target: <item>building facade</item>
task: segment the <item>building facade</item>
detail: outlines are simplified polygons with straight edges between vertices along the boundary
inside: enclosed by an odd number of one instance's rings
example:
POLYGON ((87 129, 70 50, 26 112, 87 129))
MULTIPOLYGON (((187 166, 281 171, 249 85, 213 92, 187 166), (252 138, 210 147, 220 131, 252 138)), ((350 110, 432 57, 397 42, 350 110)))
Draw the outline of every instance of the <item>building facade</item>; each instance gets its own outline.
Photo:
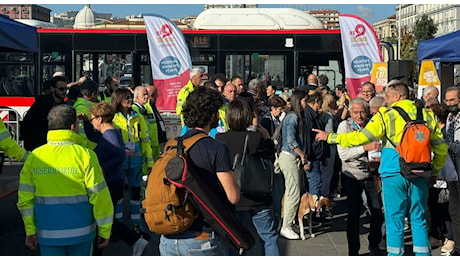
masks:
POLYGON ((401 4, 396 7, 396 25, 398 29, 400 24, 402 28, 406 27, 411 32, 416 23, 423 15, 427 15, 428 17, 432 19, 435 25, 439 29, 435 35, 437 37, 456 31, 460 29, 460 5, 456 4, 401 4))
POLYGON ((7 16, 12 19, 32 19, 46 22, 50 22, 50 14, 51 10, 42 6, 33 4, 0 4, 0 14, 7 16))
POLYGON ((324 25, 326 29, 340 29, 339 22, 339 11, 337 10, 326 9, 323 9, 319 10, 313 10, 305 11, 308 13, 321 21, 324 25))

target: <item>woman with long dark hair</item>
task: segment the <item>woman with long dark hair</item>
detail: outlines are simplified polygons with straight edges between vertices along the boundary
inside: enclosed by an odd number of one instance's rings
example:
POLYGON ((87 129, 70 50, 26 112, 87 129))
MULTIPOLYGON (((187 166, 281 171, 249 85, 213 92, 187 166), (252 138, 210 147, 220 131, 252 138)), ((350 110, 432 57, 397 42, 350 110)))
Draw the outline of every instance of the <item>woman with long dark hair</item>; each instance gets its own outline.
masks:
POLYGON ((282 131, 282 143, 281 152, 279 156, 279 165, 285 179, 285 188, 283 210, 283 220, 280 235, 288 239, 299 239, 299 235, 294 231, 292 226, 297 214, 297 209, 299 205, 301 192, 301 176, 305 170, 309 170, 312 166, 308 162, 304 153, 304 145, 305 133, 304 111, 307 105, 306 101, 307 93, 301 90, 295 90, 290 98, 291 106, 286 116, 283 120, 282 131))

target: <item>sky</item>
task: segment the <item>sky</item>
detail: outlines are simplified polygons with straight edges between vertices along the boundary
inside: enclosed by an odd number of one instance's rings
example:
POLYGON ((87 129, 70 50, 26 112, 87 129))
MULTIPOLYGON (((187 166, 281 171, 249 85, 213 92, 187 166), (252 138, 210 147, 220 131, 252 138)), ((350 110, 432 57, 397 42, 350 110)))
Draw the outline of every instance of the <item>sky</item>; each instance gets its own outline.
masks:
MULTIPOLYGON (((198 16, 204 9, 204 4, 184 4, 179 1, 170 1, 171 4, 141 4, 137 2, 140 0, 128 1, 134 4, 109 4, 108 1, 100 0, 95 0, 91 6, 94 11, 100 13, 112 13, 113 16, 123 17, 133 15, 138 15, 142 13, 147 14, 159 14, 169 18, 179 18, 187 16, 198 16)), ((369 1, 354 1, 356 4, 339 4, 332 1, 325 0, 321 2, 326 4, 303 4, 287 1, 292 4, 259 4, 259 8, 293 8, 301 10, 333 9, 338 11, 343 14, 351 14, 356 15, 364 19, 371 24, 384 19, 394 14, 397 4, 363 4, 369 1)), ((82 9, 85 4, 76 4, 71 0, 65 2, 73 4, 56 4, 56 2, 47 2, 47 4, 35 3, 46 7, 52 10, 51 15, 57 14, 71 10, 78 11, 82 9)), ((234 1, 213 1, 214 4, 221 3, 239 3, 234 1)), ((262 1, 265 3, 270 3, 270 1, 262 1)))

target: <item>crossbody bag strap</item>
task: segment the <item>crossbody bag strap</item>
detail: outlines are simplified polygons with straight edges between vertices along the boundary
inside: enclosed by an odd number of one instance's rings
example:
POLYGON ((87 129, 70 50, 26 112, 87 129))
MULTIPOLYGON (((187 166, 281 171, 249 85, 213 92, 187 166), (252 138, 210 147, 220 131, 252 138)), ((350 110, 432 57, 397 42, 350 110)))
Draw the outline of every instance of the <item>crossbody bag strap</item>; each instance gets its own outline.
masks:
POLYGON ((244 161, 245 157, 247 153, 247 147, 249 136, 249 134, 251 133, 247 132, 245 137, 245 141, 244 145, 242 161, 244 161))

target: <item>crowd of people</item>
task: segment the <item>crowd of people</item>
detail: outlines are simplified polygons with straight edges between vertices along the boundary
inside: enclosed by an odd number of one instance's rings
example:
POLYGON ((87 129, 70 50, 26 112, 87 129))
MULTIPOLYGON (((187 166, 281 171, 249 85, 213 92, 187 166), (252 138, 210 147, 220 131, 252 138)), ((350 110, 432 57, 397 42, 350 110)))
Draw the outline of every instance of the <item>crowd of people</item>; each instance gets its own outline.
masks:
MULTIPOLYGON (((213 138, 200 140, 189 151, 193 164, 203 171, 217 177, 209 180, 211 186, 220 187, 235 208, 235 214, 240 220, 246 215, 250 217, 263 246, 261 255, 280 256, 278 238, 301 239, 295 228, 301 196, 305 191, 317 198, 346 196, 348 218, 346 230, 349 256, 360 254, 360 220, 363 213, 370 217, 369 250, 372 255, 403 255, 405 224, 411 229, 414 255, 431 255, 432 246, 441 246, 442 255, 456 255, 460 252, 459 179, 447 174, 444 165, 449 159, 456 172, 460 171, 460 137, 459 125, 460 87, 446 88, 444 102, 439 102, 439 91, 435 86, 425 88, 421 99, 417 99, 409 87, 401 81, 390 81, 384 91, 377 92, 372 82, 363 82, 358 96, 351 100, 344 85, 329 87, 327 76, 311 74, 299 85, 278 94, 273 86, 258 78, 251 79, 246 86, 242 77, 219 74, 208 80, 203 80, 203 70, 191 69, 189 82, 178 93, 176 112, 180 117, 182 126, 180 135, 186 137, 202 131, 213 138), (408 180, 401 176, 396 151, 391 142, 399 143, 405 122, 393 108, 397 105, 415 117, 416 107, 423 107, 424 118, 432 132, 431 145, 433 152, 433 178, 408 180), (232 168, 234 155, 243 152, 245 136, 250 136, 249 150, 279 165, 279 171, 273 177, 273 191, 270 197, 254 198, 240 194, 236 174, 232 168), (278 152, 273 141, 277 130, 281 133, 281 144, 278 152), (386 242, 385 251, 378 245, 386 242)), ((20 127, 25 149, 10 143, 0 148, 25 163, 21 171, 17 205, 23 217, 26 231, 26 244, 32 249, 40 248, 41 255, 97 255, 113 239, 122 238, 133 250, 133 255, 141 255, 149 243, 150 235, 140 212, 142 196, 141 187, 161 153, 167 140, 164 122, 155 104, 159 90, 154 86, 128 88, 120 87, 115 77, 107 77, 105 91, 100 93, 94 82, 83 78, 71 84, 63 75, 56 75, 48 82, 49 94, 38 97, 26 115, 20 127), (123 219, 125 185, 129 196, 129 225, 123 219), (74 98, 66 95, 73 88, 74 98)), ((178 235, 161 237, 160 255, 214 255, 231 254, 224 242, 206 222, 200 222, 178 235)), ((321 211, 314 215, 314 222, 328 225, 334 218, 321 211)), ((6 142, 7 134, 0 126, 0 145, 6 142)))

